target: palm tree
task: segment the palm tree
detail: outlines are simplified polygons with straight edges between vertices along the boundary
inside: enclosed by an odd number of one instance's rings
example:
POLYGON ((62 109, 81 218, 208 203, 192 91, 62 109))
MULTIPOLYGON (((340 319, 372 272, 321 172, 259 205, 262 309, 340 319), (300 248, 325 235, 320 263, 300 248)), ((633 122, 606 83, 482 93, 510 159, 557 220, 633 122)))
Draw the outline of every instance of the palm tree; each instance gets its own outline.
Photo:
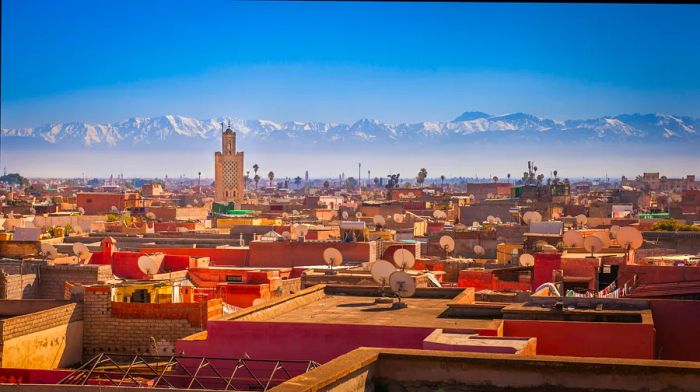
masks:
POLYGON ((496 183, 498 182, 498 178, 497 176, 493 176, 493 178, 492 178, 495 184, 496 183))
POLYGON ((255 188, 257 191, 258 187, 258 184, 261 178, 258 174, 256 174, 253 179, 255 183, 255 188))
POLYGON ((419 172, 418 173, 417 178, 416 178, 419 185, 422 187, 424 182, 427 177, 427 171, 425 168, 421 168, 419 172))
POLYGON ((441 181, 441 188, 444 188, 445 175, 441 175, 440 177, 441 181))
POLYGON ((245 185, 246 189, 247 187, 248 186, 250 181, 250 177, 249 175, 250 171, 246 171, 245 178, 245 185))
POLYGON ((509 184, 510 182, 511 174, 509 173, 507 173, 507 177, 509 184))
POLYGON ((300 187, 301 181, 302 183, 302 178, 298 176, 296 178, 295 176, 294 182, 297 187, 298 190, 300 187))
POLYGON ((253 165, 253 169, 255 174, 257 174, 257 173, 259 169, 259 165, 257 163, 253 165))
POLYGON ((268 174, 268 178, 270 182, 270 187, 274 186, 273 185, 273 181, 275 176, 273 171, 270 171, 268 174))

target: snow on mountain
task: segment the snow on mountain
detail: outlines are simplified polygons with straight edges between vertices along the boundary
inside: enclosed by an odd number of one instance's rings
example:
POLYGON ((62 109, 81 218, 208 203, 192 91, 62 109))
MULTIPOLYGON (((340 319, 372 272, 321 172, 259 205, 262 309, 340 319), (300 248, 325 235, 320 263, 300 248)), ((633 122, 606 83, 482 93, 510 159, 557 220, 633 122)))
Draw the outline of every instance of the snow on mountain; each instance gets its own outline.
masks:
POLYGON ((377 143, 394 143, 404 141, 440 141, 452 143, 468 142, 474 135, 479 135, 480 140, 501 138, 516 135, 520 137, 548 138, 573 141, 577 138, 588 140, 619 140, 658 141, 689 140, 700 141, 700 119, 663 114, 632 114, 581 120, 555 121, 524 113, 517 113, 493 116, 482 112, 466 112, 452 121, 391 124, 374 119, 361 119, 351 124, 293 121, 280 123, 267 120, 245 120, 233 118, 216 118, 202 120, 176 115, 169 115, 149 118, 137 117, 109 124, 97 124, 76 122, 47 124, 34 128, 12 128, 2 129, 2 137, 13 138, 38 138, 48 143, 60 145, 76 144, 86 146, 159 145, 181 140, 211 140, 219 137, 223 125, 229 124, 242 140, 259 140, 301 142, 307 144, 330 143, 345 141, 377 143))

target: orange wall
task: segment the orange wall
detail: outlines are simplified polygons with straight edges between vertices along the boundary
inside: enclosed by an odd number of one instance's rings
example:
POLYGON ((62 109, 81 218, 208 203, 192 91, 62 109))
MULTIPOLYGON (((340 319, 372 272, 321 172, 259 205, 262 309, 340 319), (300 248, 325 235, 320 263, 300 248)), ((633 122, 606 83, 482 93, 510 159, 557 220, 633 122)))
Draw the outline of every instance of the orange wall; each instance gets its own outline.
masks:
POLYGON ((653 324, 629 323, 609 323, 556 321, 518 320, 504 320, 504 326, 503 335, 513 337, 537 337, 537 355, 550 355, 646 359, 653 359, 655 350, 655 333, 653 324))

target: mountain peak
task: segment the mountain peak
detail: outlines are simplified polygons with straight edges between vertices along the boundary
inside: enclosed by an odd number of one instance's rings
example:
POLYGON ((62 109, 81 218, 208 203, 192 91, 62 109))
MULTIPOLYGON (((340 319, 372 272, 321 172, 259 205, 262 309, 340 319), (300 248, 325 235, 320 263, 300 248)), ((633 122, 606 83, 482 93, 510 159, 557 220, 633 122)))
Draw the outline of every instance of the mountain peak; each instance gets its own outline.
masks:
POLYGON ((463 113, 452 121, 457 122, 470 121, 480 119, 485 119, 490 117, 492 116, 486 113, 477 111, 471 112, 468 111, 463 113))

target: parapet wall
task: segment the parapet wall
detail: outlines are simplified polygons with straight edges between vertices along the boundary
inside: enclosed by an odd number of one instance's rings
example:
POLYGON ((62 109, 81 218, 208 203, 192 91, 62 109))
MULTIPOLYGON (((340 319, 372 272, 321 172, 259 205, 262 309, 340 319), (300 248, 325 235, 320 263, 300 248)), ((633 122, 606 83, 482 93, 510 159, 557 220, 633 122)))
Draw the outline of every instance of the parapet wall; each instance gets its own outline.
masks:
POLYGON ((176 340, 203 330, 204 320, 220 317, 223 313, 221 300, 212 300, 205 303, 154 304, 124 303, 111 302, 110 287, 86 287, 85 292, 85 324, 83 357, 87 359, 102 352, 132 354, 137 353, 160 354, 174 354, 176 340))

